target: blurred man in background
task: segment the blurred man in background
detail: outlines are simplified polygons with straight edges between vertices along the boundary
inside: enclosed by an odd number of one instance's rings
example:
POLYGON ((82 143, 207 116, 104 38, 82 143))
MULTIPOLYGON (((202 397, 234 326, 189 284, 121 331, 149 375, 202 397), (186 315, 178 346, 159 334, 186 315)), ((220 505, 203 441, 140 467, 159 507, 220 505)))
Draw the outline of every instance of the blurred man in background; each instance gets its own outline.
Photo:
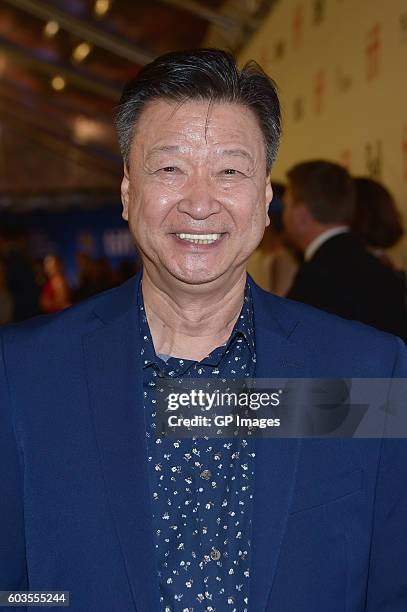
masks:
POLYGON ((407 340, 407 316, 404 287, 393 271, 367 250, 350 228, 355 208, 355 188, 353 180, 343 167, 327 161, 310 161, 295 165, 288 173, 288 185, 285 195, 284 224, 290 239, 304 254, 304 262, 297 274, 287 297, 305 303, 349 319, 357 320, 407 340))

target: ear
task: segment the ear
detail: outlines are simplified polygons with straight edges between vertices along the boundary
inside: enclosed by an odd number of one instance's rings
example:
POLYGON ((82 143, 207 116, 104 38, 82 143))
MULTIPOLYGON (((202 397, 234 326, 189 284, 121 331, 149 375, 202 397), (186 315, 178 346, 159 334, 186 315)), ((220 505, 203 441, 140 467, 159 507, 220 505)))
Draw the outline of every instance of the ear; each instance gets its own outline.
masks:
POLYGON ((125 164, 124 169, 124 175, 121 184, 121 199, 123 207, 122 216, 124 220, 128 221, 128 215, 129 193, 129 175, 127 166, 125 164))
POLYGON ((273 192, 270 180, 270 177, 267 177, 266 186, 266 220, 265 227, 269 226, 270 224, 270 218, 268 214, 269 207, 271 203, 273 196, 273 192))
POLYGON ((294 209, 298 225, 304 231, 308 230, 309 226, 313 222, 313 218, 305 202, 300 201, 295 204, 294 209))

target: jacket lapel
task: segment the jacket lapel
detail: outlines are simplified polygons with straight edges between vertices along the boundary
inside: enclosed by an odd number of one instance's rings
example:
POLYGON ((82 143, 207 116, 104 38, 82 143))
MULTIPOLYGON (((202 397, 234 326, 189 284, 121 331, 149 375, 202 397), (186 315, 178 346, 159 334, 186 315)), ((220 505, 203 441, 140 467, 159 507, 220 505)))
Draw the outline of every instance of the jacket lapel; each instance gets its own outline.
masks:
POLYGON ((113 299, 101 301, 101 306, 95 308, 100 324, 98 329, 84 336, 83 341, 86 363, 91 412, 95 428, 107 493, 135 605, 138 612, 148 612, 159 609, 158 585, 154 554, 151 500, 149 482, 143 401, 142 375, 136 294, 141 274, 115 291, 113 299))
MULTIPOLYGON (((277 568, 280 550, 283 540, 295 484, 298 460, 301 448, 301 440, 284 438, 258 438, 256 442, 256 468, 251 555, 252 560, 251 569, 249 601, 250 612, 264 612, 267 606, 277 568)), ((281 308, 283 301, 263 292, 251 281, 253 299, 257 362, 256 378, 275 378, 284 379, 307 376, 304 350, 292 341, 297 321, 288 317, 286 308, 281 308)))

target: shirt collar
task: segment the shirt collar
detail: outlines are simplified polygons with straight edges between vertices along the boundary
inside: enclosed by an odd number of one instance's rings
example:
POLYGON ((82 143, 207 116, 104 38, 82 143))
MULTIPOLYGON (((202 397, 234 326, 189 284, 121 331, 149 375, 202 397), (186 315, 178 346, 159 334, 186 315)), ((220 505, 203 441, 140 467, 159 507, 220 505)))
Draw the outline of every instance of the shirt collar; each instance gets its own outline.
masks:
MULTIPOLYGON (((216 348, 206 357, 201 362, 202 364, 216 366, 218 365, 226 351, 234 340, 238 337, 243 337, 250 351, 252 357, 255 357, 255 345, 253 315, 253 300, 250 286, 248 281, 246 280, 243 303, 241 311, 230 336, 226 343, 216 348)), ((142 283, 139 283, 137 301, 139 310, 140 330, 142 342, 142 364, 143 369, 153 364, 166 363, 158 357, 155 351, 150 330, 145 312, 142 291, 142 283)))
POLYGON ((349 232, 350 230, 349 226, 345 225, 341 225, 330 229, 320 234, 309 244, 304 253, 304 257, 305 261, 309 261, 313 256, 318 249, 327 241, 331 238, 335 236, 340 234, 349 232))

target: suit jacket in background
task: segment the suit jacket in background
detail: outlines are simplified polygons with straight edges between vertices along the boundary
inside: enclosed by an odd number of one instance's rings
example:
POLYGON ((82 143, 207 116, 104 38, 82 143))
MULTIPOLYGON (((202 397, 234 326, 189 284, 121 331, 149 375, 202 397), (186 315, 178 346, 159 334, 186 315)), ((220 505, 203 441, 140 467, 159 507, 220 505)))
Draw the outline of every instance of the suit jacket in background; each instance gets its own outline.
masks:
POLYGON ((348 319, 353 319, 394 334, 407 341, 407 324, 406 291, 405 283, 394 271, 365 249, 356 236, 349 232, 337 235, 329 239, 321 245, 310 260, 302 264, 287 297, 313 306, 348 319))
MULTIPOLYGON (((70 592, 70 612, 160 612, 146 445, 137 298, 140 274, 126 283, 58 314, 39 317, 1 331, 0 385, 0 590, 66 590, 70 592)), ((249 612, 406 612, 407 603, 407 440, 371 439, 261 439, 256 440, 256 456, 249 612)), ((407 374, 407 349, 397 338, 261 291, 250 279, 252 289, 258 377, 401 377, 407 374)), ((182 601, 173 610, 182 610, 182 601)))

